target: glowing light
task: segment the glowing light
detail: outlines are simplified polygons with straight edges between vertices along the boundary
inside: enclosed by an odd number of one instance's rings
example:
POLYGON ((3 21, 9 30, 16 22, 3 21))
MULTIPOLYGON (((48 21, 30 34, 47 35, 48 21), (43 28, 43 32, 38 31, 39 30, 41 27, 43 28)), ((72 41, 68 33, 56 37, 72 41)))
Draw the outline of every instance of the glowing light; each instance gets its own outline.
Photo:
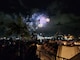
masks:
POLYGON ((38 27, 43 27, 43 24, 39 24, 38 27))
POLYGON ((45 17, 41 17, 40 20, 40 24, 45 24, 46 22, 46 18, 45 17))
POLYGON ((46 18, 46 22, 50 22, 50 19, 48 18, 46 18))
POLYGON ((30 16, 30 18, 29 17, 25 19, 22 20, 24 20, 31 19, 30 20, 29 24, 27 21, 26 24, 29 25, 28 29, 29 27, 29 31, 35 30, 34 31, 40 27, 45 27, 46 24, 50 21, 49 16, 45 13, 40 12, 36 12, 34 13, 30 16))

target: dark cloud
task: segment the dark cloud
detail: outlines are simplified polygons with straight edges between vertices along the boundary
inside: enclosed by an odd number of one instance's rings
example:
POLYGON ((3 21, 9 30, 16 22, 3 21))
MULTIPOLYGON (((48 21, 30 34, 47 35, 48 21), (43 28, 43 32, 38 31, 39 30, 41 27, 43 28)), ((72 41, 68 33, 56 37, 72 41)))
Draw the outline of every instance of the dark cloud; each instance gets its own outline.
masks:
POLYGON ((48 6, 47 10, 51 17, 49 18, 51 18, 51 22, 50 23, 52 24, 48 25, 48 27, 50 32, 56 32, 60 30, 61 30, 61 32, 68 34, 69 33, 76 34, 76 35, 80 33, 79 31, 80 29, 80 25, 79 27, 80 23, 80 13, 79 9, 80 11, 79 7, 80 5, 78 0, 74 1, 70 0, 71 1, 67 0, 63 1, 64 0, 59 1, 57 0, 53 2, 53 3, 48 6))
MULTIPOLYGON (((5 0, 0 0, 0 11, 10 13, 19 13, 17 14, 21 13, 26 15, 28 14, 26 13, 31 14, 33 10, 36 11, 36 9, 47 11, 50 16, 51 21, 45 26, 47 27, 39 28, 38 30, 39 32, 43 32, 42 31, 46 33, 47 34, 53 34, 54 35, 57 31, 61 30, 63 33, 67 33, 78 34, 80 33, 79 30, 80 32, 80 25, 79 27, 80 23, 80 7, 79 9, 80 4, 79 0, 74 0, 76 1, 70 0, 7 0, 3 1, 5 0)), ((9 15, 7 15, 8 17, 7 19, 5 15, 5 19, 3 20, 8 19, 6 20, 11 19, 9 15)))
POLYGON ((57 32, 59 32, 59 31, 63 33, 67 34, 71 33, 70 34, 78 35, 80 32, 80 18, 72 14, 60 14, 58 15, 49 17, 51 18, 51 21, 43 28, 40 29, 42 30, 38 29, 41 31, 45 32, 45 33, 53 35, 57 32))

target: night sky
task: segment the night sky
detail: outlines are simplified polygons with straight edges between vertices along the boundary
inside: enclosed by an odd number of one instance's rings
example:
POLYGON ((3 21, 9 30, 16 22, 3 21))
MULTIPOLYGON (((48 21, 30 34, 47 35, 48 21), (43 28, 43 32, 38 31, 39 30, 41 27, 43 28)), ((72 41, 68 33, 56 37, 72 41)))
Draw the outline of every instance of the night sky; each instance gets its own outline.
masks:
POLYGON ((48 35, 53 35, 58 31, 59 31, 66 34, 72 34, 79 35, 80 33, 80 1, 78 0, 0 0, 0 12, 4 12, 6 14, 10 14, 17 13, 15 14, 21 13, 25 15, 30 14, 31 14, 32 10, 36 10, 37 9, 42 11, 46 11, 49 15, 51 20, 50 23, 47 24, 46 27, 39 28, 38 31, 39 32, 43 32, 48 35))

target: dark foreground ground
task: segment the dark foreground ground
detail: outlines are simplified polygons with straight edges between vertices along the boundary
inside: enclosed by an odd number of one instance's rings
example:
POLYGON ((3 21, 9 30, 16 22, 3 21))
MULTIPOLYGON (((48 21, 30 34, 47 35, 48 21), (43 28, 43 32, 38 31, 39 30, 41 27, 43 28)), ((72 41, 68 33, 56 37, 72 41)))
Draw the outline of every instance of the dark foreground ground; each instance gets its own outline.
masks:
POLYGON ((0 40, 0 60, 41 60, 37 57, 36 52, 37 47, 34 42, 25 42, 27 43, 20 41, 8 41, 0 40))

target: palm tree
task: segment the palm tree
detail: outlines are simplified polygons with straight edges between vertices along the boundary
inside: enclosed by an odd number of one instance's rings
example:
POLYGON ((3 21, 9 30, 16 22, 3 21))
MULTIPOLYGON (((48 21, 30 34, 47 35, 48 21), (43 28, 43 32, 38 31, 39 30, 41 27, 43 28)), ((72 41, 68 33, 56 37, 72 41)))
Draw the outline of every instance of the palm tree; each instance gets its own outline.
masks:
POLYGON ((24 36, 29 36, 28 30, 26 24, 23 23, 20 15, 19 17, 18 17, 16 22, 14 21, 9 23, 8 25, 8 29, 7 34, 10 35, 17 34, 15 35, 22 36, 24 33, 24 36))
POLYGON ((0 37, 4 35, 5 29, 4 22, 2 21, 0 21, 0 37))

